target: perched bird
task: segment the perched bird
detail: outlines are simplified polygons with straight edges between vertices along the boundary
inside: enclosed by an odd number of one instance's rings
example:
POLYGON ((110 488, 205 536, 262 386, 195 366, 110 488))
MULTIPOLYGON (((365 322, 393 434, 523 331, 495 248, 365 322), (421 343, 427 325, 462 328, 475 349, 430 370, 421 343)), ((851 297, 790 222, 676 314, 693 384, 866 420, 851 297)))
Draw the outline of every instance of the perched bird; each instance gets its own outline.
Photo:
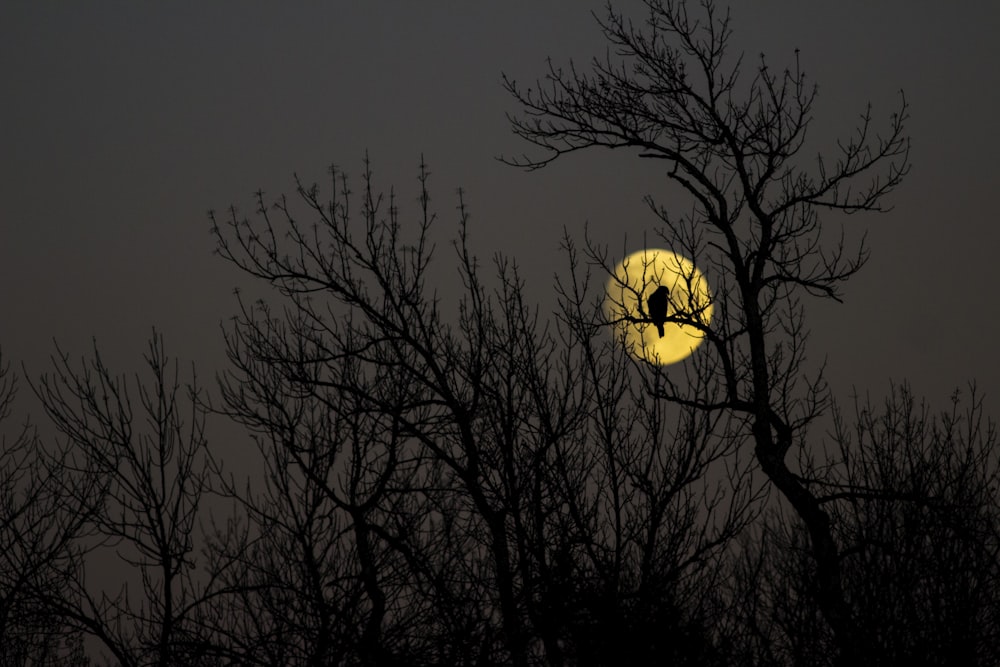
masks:
POLYGON ((664 326, 667 315, 669 299, 669 289, 661 285, 648 297, 647 302, 648 313, 651 320, 656 326, 660 339, 665 335, 664 326))

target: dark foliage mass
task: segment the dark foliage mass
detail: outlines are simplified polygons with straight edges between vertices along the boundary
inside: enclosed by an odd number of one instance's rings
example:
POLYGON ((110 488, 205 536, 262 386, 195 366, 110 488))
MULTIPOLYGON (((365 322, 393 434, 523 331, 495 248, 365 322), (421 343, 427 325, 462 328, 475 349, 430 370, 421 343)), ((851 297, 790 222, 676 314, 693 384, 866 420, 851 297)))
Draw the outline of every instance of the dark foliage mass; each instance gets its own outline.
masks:
POLYGON ((56 350, 50 371, 27 381, 57 435, 49 437, 10 418, 18 382, 9 366, 0 364, 0 665, 122 665, 992 665, 1000 661, 1000 516, 996 433, 973 386, 939 414, 897 386, 884 402, 865 399, 844 410, 829 395, 820 369, 807 364, 804 307, 809 298, 838 298, 840 285, 868 260, 863 244, 853 249, 820 215, 876 211, 909 169, 904 102, 880 132, 869 111, 832 159, 809 161, 800 155, 816 93, 798 66, 779 72, 728 53, 729 19, 706 0, 696 12, 681 1, 649 0, 647 21, 636 26, 610 8, 602 25, 614 54, 585 68, 552 66, 545 80, 529 87, 505 81, 521 108, 512 127, 542 153, 511 162, 534 168, 596 145, 634 151, 691 196, 685 214, 649 202, 668 246, 693 260, 713 279, 712 321, 697 309, 634 299, 602 308, 603 283, 615 275, 606 250, 567 234, 555 314, 541 316, 511 259, 496 255, 486 270, 470 249, 471 225, 461 192, 456 221, 437 222, 430 205, 427 167, 419 167, 419 203, 408 211, 379 191, 369 165, 354 183, 333 167, 327 187, 297 182, 297 194, 272 201, 258 192, 254 214, 211 214, 218 254, 258 286, 260 299, 237 295, 237 314, 224 326, 228 368, 207 391, 171 360, 154 332, 140 374, 124 377, 107 366, 98 350, 80 362, 56 350), (608 333, 621 321, 640 326, 678 323, 704 331, 706 344, 681 365, 655 367, 608 333), (239 426, 244 441, 226 461, 205 429, 212 420, 239 426), (459 292, 434 289, 457 268, 459 292))

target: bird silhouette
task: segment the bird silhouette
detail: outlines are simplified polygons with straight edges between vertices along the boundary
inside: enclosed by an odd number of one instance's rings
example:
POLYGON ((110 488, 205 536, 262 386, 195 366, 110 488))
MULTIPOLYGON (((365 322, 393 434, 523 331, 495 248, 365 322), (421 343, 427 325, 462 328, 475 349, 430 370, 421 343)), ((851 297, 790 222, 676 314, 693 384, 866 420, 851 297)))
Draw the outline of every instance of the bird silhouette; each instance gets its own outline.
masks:
POLYGON ((648 313, 651 320, 656 326, 660 339, 665 335, 664 326, 667 314, 669 299, 669 289, 661 285, 648 297, 647 302, 648 313))

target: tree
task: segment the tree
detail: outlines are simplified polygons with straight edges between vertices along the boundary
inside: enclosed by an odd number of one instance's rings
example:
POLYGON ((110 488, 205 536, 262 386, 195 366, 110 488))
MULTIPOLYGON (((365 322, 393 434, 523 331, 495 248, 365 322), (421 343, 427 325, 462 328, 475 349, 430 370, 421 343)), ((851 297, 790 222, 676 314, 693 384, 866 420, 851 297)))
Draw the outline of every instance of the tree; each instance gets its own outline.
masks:
MULTIPOLYGON (((908 110, 904 98, 881 134, 875 128, 869 106, 852 136, 838 143, 839 155, 832 161, 819 158, 811 165, 801 155, 817 89, 806 80, 797 55, 791 69, 772 71, 763 57, 748 73, 743 57, 729 54, 730 16, 719 12, 711 0, 700 2, 696 18, 683 0, 646 0, 647 18, 638 28, 610 5, 601 26, 615 54, 593 62, 589 71, 551 65, 544 81, 529 89, 506 77, 505 86, 521 107, 520 115, 509 116, 514 132, 543 151, 540 156, 508 159, 509 163, 535 170, 566 154, 595 147, 626 148, 666 166, 665 176, 691 197, 691 213, 679 214, 648 201, 663 224, 663 240, 713 273, 716 320, 709 325, 697 311, 680 310, 667 319, 703 331, 709 344, 690 367, 690 373, 715 378, 714 382, 686 383, 668 374, 656 394, 661 399, 713 413, 721 411, 744 416, 759 468, 804 524, 815 566, 813 593, 835 637, 843 664, 858 663, 867 651, 844 588, 840 551, 829 514, 811 487, 789 467, 788 452, 807 443, 807 428, 829 405, 822 373, 806 375, 804 296, 839 299, 839 286, 862 267, 869 256, 863 242, 850 251, 843 235, 831 237, 820 219, 820 212, 854 213, 883 210, 883 201, 908 172, 909 141, 903 132, 908 110)), ((622 320, 648 321, 623 302, 617 309, 622 320)), ((590 247, 590 256, 614 276, 605 251, 590 247)))
MULTIPOLYGON (((934 414, 904 386, 895 386, 883 402, 856 401, 850 423, 838 410, 822 477, 814 471, 821 457, 801 463, 817 480, 819 500, 829 509, 841 549, 844 587, 859 623, 866 629, 869 652, 867 665, 992 665, 999 657, 1000 575, 997 556, 1000 518, 997 496, 996 428, 983 414, 982 398, 973 390, 964 401, 956 392, 951 409, 934 414)), ((733 624, 748 630, 740 640, 741 651, 759 665, 828 664, 835 645, 811 593, 816 565, 808 555, 808 534, 780 512, 772 512, 752 535, 730 579, 737 604, 732 607, 733 624)))
POLYGON ((267 497, 247 498, 246 505, 298 559, 283 572, 251 555, 260 576, 252 581, 255 592, 282 590, 311 626, 292 642, 307 660, 331 659, 320 625, 345 641, 335 649, 340 659, 363 664, 607 664, 628 639, 638 661, 710 655, 713 643, 702 604, 725 545, 756 516, 748 465, 735 460, 741 441, 727 424, 728 416, 657 401, 649 389, 663 382, 661 370, 649 367, 638 379, 624 349, 580 318, 592 307, 584 282, 561 284, 561 315, 544 323, 527 301, 514 263, 496 256, 495 287, 488 287, 466 242, 468 216, 460 194, 456 249, 462 289, 448 318, 444 300, 430 286, 434 239, 425 165, 420 167, 420 208, 407 227, 394 199, 378 195, 366 164, 359 213, 353 213, 351 191, 345 174, 332 168, 333 191, 323 200, 318 186, 297 185, 301 212, 284 196, 269 206, 259 192, 255 218, 212 216, 220 254, 245 272, 270 284, 281 309, 264 300, 242 307, 227 336, 234 369, 224 385, 225 410, 252 429, 269 463, 267 497), (617 636, 603 625, 613 619, 619 628, 617 636), (662 619, 670 629, 650 624, 650 618, 662 619))
POLYGON ((846 587, 855 604, 860 623, 878 643, 876 653, 884 664, 965 665, 994 665, 1000 657, 1000 560, 1000 512, 996 492, 1000 481, 995 424, 984 415, 982 396, 972 384, 965 398, 956 390, 949 409, 934 413, 905 386, 894 387, 880 406, 869 400, 855 402, 855 427, 849 431, 838 414, 834 435, 837 446, 838 474, 819 483, 821 502, 829 505, 841 545, 846 587))
MULTIPOLYGON (((65 583, 65 569, 69 546, 82 534, 87 510, 65 506, 60 484, 62 467, 68 452, 63 448, 46 447, 31 423, 24 423, 10 437, 6 432, 0 438, 0 543, 3 547, 0 551, 0 665, 51 664, 58 661, 62 664, 83 665, 81 638, 72 628, 53 615, 43 600, 57 593, 65 583)), ((6 425, 17 395, 17 378, 0 355, 0 424, 6 425)))
POLYGON ((60 569, 49 575, 58 586, 37 592, 46 612, 72 629, 98 640, 120 665, 154 665, 199 664, 202 642, 197 621, 199 605, 214 592, 214 579, 196 580, 196 528, 203 495, 210 490, 213 477, 204 436, 204 411, 197 399, 197 386, 193 378, 188 401, 183 401, 177 367, 165 354, 162 339, 154 332, 145 359, 150 377, 146 381, 136 374, 134 383, 112 373, 95 347, 93 358, 77 367, 60 350, 53 360, 53 369, 31 386, 55 427, 67 438, 58 467, 55 516, 78 517, 79 527, 60 554, 60 569), (86 572, 98 556, 112 556, 123 568, 123 579, 117 592, 109 585, 98 592, 86 572))

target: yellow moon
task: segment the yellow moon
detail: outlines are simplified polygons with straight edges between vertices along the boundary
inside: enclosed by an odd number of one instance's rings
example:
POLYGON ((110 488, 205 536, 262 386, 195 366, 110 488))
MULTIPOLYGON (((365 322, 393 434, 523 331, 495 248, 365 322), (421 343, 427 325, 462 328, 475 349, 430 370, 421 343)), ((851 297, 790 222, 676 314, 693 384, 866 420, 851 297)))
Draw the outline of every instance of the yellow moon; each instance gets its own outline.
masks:
POLYGON ((664 335, 660 337, 656 326, 649 321, 647 299, 661 285, 669 290, 667 317, 680 317, 703 326, 710 324, 712 312, 712 299, 706 279, 690 260, 669 250, 659 249, 644 249, 631 254, 618 264, 607 284, 604 306, 606 318, 613 324, 616 337, 623 342, 633 356, 660 365, 676 363, 688 357, 703 341, 704 333, 695 326, 673 322, 664 323, 664 335))

